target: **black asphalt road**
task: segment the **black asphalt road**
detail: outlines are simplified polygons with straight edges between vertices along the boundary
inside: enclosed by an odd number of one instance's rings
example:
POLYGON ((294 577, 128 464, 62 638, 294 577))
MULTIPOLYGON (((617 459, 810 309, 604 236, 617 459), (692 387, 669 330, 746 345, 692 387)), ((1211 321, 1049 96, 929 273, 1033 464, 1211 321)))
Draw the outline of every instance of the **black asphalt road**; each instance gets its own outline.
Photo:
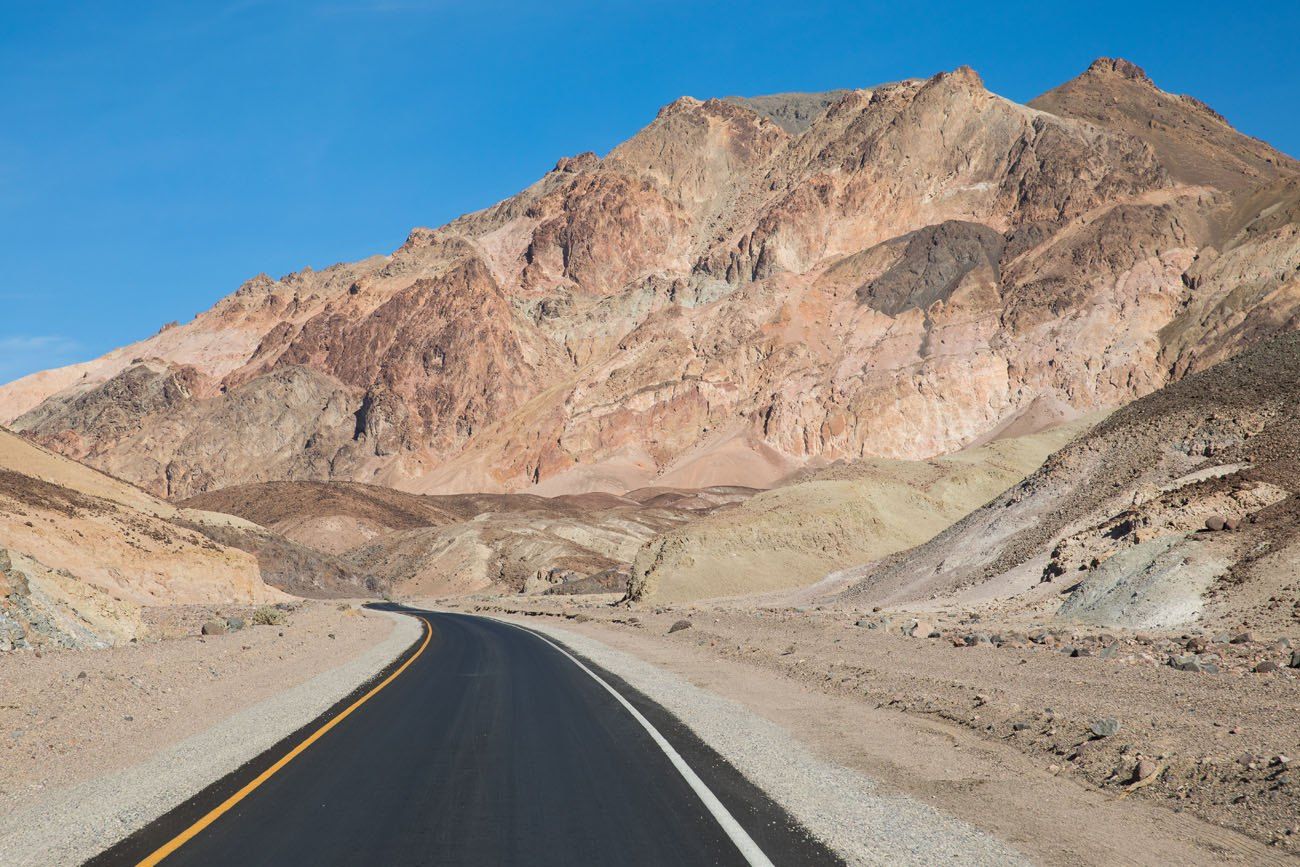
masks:
MULTIPOLYGON (((458 614, 412 612, 427 619, 432 633, 428 648, 398 677, 163 861, 168 865, 735 865, 747 860, 642 725, 592 677, 539 635, 487 619, 458 614)), ((664 710, 615 677, 586 663, 629 701, 662 733, 775 865, 838 863, 831 853, 805 835, 787 814, 664 710)), ((175 837, 295 747, 364 692, 364 688, 257 759, 89 863, 133 865, 175 837)))

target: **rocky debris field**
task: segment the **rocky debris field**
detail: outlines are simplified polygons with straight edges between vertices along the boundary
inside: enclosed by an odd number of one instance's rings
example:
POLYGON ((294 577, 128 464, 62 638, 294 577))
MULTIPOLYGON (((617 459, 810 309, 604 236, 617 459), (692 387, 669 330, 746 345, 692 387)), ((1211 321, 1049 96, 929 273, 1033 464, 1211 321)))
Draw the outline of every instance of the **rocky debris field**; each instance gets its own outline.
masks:
POLYGON ((143 609, 150 640, 107 649, 23 651, 0 656, 0 814, 32 805, 46 794, 125 768, 254 704, 354 658, 382 640, 394 628, 391 619, 361 610, 353 602, 303 602, 274 606, 206 605, 154 607, 143 609))
POLYGON ((833 696, 966 729, 983 738, 1014 746, 1052 774, 1069 776, 1119 799, 1142 799, 1241 832, 1283 851, 1300 852, 1300 732, 1295 725, 1300 692, 1300 660, 1290 636, 1239 631, 1150 633, 1066 628, 1055 624, 1010 629, 970 612, 919 615, 880 611, 765 609, 716 606, 662 606, 640 610, 546 599, 463 602, 476 610, 580 621, 662 637, 796 681, 833 696))

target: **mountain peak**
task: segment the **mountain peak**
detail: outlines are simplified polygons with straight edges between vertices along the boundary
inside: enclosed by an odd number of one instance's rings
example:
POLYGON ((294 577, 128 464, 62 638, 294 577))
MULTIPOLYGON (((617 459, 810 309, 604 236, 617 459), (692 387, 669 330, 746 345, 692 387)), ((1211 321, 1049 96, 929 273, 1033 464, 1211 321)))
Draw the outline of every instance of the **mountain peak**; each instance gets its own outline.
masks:
POLYGON ((948 72, 942 72, 935 76, 933 80, 947 80, 968 85, 977 88, 984 88, 984 83, 981 76, 971 67, 967 65, 962 65, 948 72))
POLYGON ((1087 70, 1087 74, 1113 74, 1130 80, 1153 84, 1143 68, 1128 60, 1121 58, 1100 57, 1093 61, 1087 70))

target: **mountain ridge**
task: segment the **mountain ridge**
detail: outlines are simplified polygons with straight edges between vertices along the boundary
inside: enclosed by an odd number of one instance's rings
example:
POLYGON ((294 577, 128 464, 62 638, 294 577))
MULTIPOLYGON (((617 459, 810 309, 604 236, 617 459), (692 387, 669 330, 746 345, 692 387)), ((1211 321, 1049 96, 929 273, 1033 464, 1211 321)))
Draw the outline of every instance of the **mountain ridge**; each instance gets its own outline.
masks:
POLYGON ((1166 94, 1128 61, 1105 60, 1024 107, 989 92, 970 68, 858 90, 768 97, 762 112, 739 98, 674 100, 644 129, 606 154, 569 157, 521 193, 435 229, 416 228, 394 253, 272 279, 260 274, 190 322, 81 366, 34 375, 0 389, 0 412, 28 437, 163 495, 180 498, 235 484, 320 478, 368 482, 416 492, 628 490, 648 484, 768 486, 798 468, 840 458, 929 458, 970 444, 1050 403, 1071 417, 1120 405, 1291 325, 1298 305, 1290 263, 1300 252, 1291 212, 1300 171, 1294 161, 1235 131, 1192 101, 1166 94), (1163 112, 1144 130, 1129 116, 1153 100, 1163 112), (1213 174, 1189 172, 1206 155, 1227 154, 1213 174))

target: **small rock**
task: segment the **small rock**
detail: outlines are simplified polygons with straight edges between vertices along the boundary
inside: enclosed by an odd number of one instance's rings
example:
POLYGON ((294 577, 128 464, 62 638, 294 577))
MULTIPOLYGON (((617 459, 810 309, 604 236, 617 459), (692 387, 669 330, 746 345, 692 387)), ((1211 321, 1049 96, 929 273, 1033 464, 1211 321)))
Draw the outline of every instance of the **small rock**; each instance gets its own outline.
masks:
POLYGON ((1252 670, 1256 673, 1269 673, 1278 671, 1281 667, 1275 660, 1264 660, 1257 664, 1252 670))
POLYGON ((1156 762, 1150 759, 1142 758, 1136 764, 1130 782, 1138 782, 1147 779, 1156 774, 1158 770, 1158 766, 1156 762))
POLYGON ((1098 654, 1099 658, 1109 659, 1115 657, 1118 653, 1121 646, 1117 641, 1104 647, 1098 654))
POLYGON ((912 619, 903 626, 901 631, 903 635, 911 637, 928 637, 933 630, 932 624, 922 620, 916 619, 912 619))
POLYGON ((1289 665, 1289 667, 1294 668, 1300 668, 1300 651, 1296 651, 1292 653, 1289 665))
POLYGON ((1215 514, 1208 517, 1205 521, 1205 525, 1206 529, 1215 532, 1222 531, 1226 525, 1226 521, 1223 516, 1215 514))
POLYGON ((1168 664, 1176 670, 1194 672, 1203 672, 1205 669, 1195 655, 1187 655, 1183 656, 1170 656, 1168 664))
POLYGON ((675 621, 668 629, 667 634, 672 634, 676 632, 691 628, 693 624, 688 620, 683 619, 675 621))
POLYGON ((1229 517, 1224 520, 1224 529, 1231 531, 1237 530, 1241 523, 1240 517, 1229 517))
POLYGON ((1026 730, 1030 728, 1030 724, 1026 722, 1021 721, 1012 724, 1012 729, 1017 732, 1026 730))
POLYGON ((1198 653, 1204 652, 1209 643, 1204 636, 1195 636, 1187 640, 1185 647, 1189 652, 1198 653))
POLYGON ((1096 737, 1101 738, 1109 737, 1113 736, 1119 732, 1121 725, 1119 720, 1111 717, 1096 720, 1090 726, 1090 730, 1096 737))
POLYGON ((966 647, 971 647, 983 644, 991 644, 991 637, 985 633, 968 633, 963 640, 966 647))
POLYGON ((1247 631, 1233 635, 1228 643, 1235 644, 1244 644, 1254 642, 1253 633, 1247 631))
POLYGON ((226 624, 222 621, 212 620, 202 624, 201 631, 201 635, 221 635, 226 633, 227 629, 226 624))
POLYGON ((1082 657, 1088 657, 1092 655, 1092 651, 1084 647, 1076 647, 1071 650, 1070 656, 1075 658, 1082 657))
POLYGON ((134 717, 131 715, 126 715, 123 717, 124 721, 130 722, 134 721, 134 717))
POLYGON ((327 637, 332 640, 336 638, 336 637, 335 633, 331 632, 327 634, 327 637))
POLYGON ((239 631, 245 628, 246 622, 244 619, 236 616, 233 616, 226 619, 226 625, 230 632, 239 631))

